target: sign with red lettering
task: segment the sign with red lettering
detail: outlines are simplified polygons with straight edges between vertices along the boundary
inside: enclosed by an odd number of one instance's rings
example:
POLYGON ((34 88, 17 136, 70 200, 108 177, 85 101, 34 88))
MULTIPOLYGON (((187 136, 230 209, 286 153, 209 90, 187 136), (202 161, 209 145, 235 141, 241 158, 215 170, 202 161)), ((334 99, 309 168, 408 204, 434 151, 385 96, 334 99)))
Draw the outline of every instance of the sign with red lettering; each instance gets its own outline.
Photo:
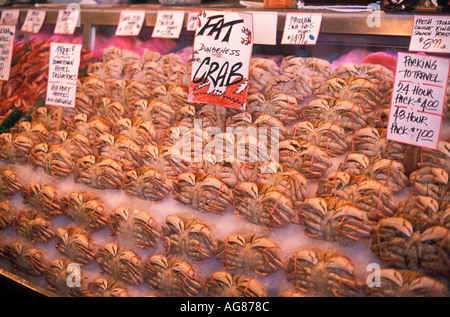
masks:
POLYGON ((253 44, 253 27, 252 14, 248 13, 205 11, 200 11, 194 42, 192 68, 189 95, 189 101, 215 104, 240 109, 245 109, 247 97, 247 88, 249 73, 249 67, 253 44))
POLYGON ((436 149, 438 144, 446 95, 446 90, 449 73, 450 60, 446 58, 429 56, 416 54, 398 53, 398 57, 394 88, 391 99, 390 117, 388 122, 387 139, 408 144, 429 148, 436 149))

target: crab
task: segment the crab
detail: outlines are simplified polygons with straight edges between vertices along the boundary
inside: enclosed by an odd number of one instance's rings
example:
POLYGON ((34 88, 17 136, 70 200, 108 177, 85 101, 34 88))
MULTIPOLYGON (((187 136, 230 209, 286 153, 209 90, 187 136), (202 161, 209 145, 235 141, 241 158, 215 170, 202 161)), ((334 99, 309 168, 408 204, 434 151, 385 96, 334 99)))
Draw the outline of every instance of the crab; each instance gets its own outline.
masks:
POLYGON ((121 189, 123 184, 123 177, 124 171, 123 164, 109 157, 101 156, 88 155, 77 160, 73 169, 74 181, 77 182, 81 181, 89 187, 97 189, 121 189))
POLYGON ((276 77, 280 75, 280 70, 277 64, 274 60, 266 58, 252 58, 250 62, 249 77, 249 93, 263 93, 267 90, 267 86, 273 82, 276 77))
POLYGON ((378 85, 365 78, 351 77, 340 78, 330 77, 330 78, 314 86, 314 95, 318 98, 322 98, 326 99, 335 98, 344 99, 358 104, 366 111, 372 111, 381 108, 387 108, 389 105, 382 102, 385 101, 384 95, 378 90, 378 85))
POLYGON ((332 241, 344 245, 350 244, 355 241, 364 240, 369 239, 372 228, 366 213, 341 198, 329 197, 331 198, 307 198, 301 205, 299 211, 300 222, 305 229, 307 235, 327 241, 332 241))
POLYGON ((361 288, 356 267, 350 258, 345 255, 333 250, 306 249, 297 251, 288 260, 285 270, 287 280, 295 285, 293 286, 303 292, 310 292, 327 296, 344 297, 354 297, 358 295, 361 288))
POLYGON ((15 213, 13 209, 9 203, 3 201, 1 202, 0 203, 0 230, 6 229, 7 228, 12 224, 14 217, 15 213))
POLYGON ((345 172, 355 175, 364 175, 370 178, 378 181, 384 185, 392 189, 393 193, 399 191, 405 188, 409 185, 409 179, 405 174, 405 170, 403 164, 397 161, 374 157, 375 158, 370 158, 361 153, 355 152, 351 152, 346 155, 343 163, 340 164, 339 169, 345 172))
POLYGON ((91 116, 95 114, 94 100, 83 92, 82 91, 78 91, 76 92, 75 103, 75 108, 77 113, 83 113, 91 116))
POLYGON ((55 234, 53 230, 53 226, 52 222, 40 214, 33 210, 26 211, 20 210, 15 216, 13 222, 13 227, 16 232, 22 236, 33 242, 40 241, 46 243, 52 239, 55 234))
POLYGON ((48 184, 44 184, 37 182, 32 182, 22 188, 21 195, 23 199, 23 203, 28 203, 38 212, 42 214, 46 217, 53 217, 58 215, 63 214, 61 201, 61 197, 59 197, 54 187, 48 184))
POLYGON ((135 73, 131 79, 136 80, 146 84, 151 89, 153 89, 168 82, 167 76, 164 72, 162 65, 156 61, 148 61, 143 63, 141 70, 135 73))
POLYGON ((69 260, 65 259, 54 259, 46 266, 43 274, 46 282, 49 289, 56 292, 59 296, 76 297, 81 296, 83 292, 83 279, 82 272, 77 265, 69 260))
POLYGON ((247 236, 240 234, 235 234, 218 241, 218 245, 216 253, 216 257, 218 261, 224 264, 226 269, 239 269, 245 272, 252 271, 260 275, 268 275, 274 273, 283 267, 283 264, 281 260, 281 249, 277 244, 262 235, 253 233, 247 236))
POLYGON ((62 147, 68 151, 72 156, 74 160, 89 155, 95 155, 94 147, 90 139, 84 135, 79 132, 72 132, 70 133, 64 130, 53 130, 49 135, 46 141, 47 144, 52 145, 58 145, 62 147))
POLYGON ((232 194, 230 188, 222 181, 213 175, 199 172, 195 173, 188 173, 181 173, 173 182, 173 189, 174 199, 188 205, 193 209, 207 212, 218 213, 223 213, 231 203, 232 199, 231 196, 232 194))
POLYGON ((372 251, 376 254, 379 259, 392 266, 404 269, 417 270, 424 272, 441 274, 448 276, 450 273, 449 258, 450 246, 450 233, 449 229, 442 226, 425 225, 419 222, 412 223, 405 218, 399 217, 389 217, 391 218, 380 219, 370 238, 372 251))
POLYGON ((195 219, 184 219, 178 216, 168 215, 166 218, 166 223, 162 226, 163 234, 165 241, 164 246, 168 255, 181 255, 186 257, 197 263, 211 258, 214 254, 217 244, 213 237, 213 233, 210 227, 202 223, 195 219))
POLYGON ((68 177, 72 172, 74 161, 72 155, 63 147, 59 145, 50 145, 46 143, 40 143, 34 147, 30 153, 28 161, 29 164, 34 171, 40 168, 47 174, 53 177, 62 179, 68 177))
POLYGON ((169 258, 169 259, 162 255, 157 254, 149 257, 144 266, 144 279, 153 289, 160 290, 165 296, 180 297, 194 297, 200 294, 202 286, 199 280, 199 276, 196 270, 186 262, 178 260, 174 258, 169 258))
POLYGON ((115 122, 115 123, 112 127, 112 133, 116 135, 122 135, 131 138, 141 147, 148 144, 156 145, 157 133, 156 129, 153 123, 150 121, 139 118, 124 118, 115 122))
POLYGON ((267 293, 258 280, 253 278, 246 278, 239 275, 233 275, 226 271, 216 271, 209 275, 204 282, 203 291, 205 297, 266 297, 267 293))
POLYGON ((63 210, 65 215, 77 225, 90 232, 94 232, 105 228, 108 222, 107 214, 102 202, 96 195, 86 192, 73 192, 64 197, 62 201, 64 206, 63 210))
POLYGON ((86 291, 84 292, 84 296, 91 297, 128 297, 128 291, 118 283, 114 280, 110 278, 99 277, 92 281, 88 283, 86 291))
POLYGON ((147 248, 155 246, 160 237, 160 234, 158 230, 158 225, 156 221, 148 212, 139 210, 131 210, 122 207, 118 207, 111 212, 109 216, 111 231, 111 235, 115 236, 116 235, 120 237, 126 241, 130 241, 134 243, 134 245, 140 248, 147 248))
MULTIPOLYGON (((195 106, 191 104, 187 104, 175 111, 175 122, 174 126, 176 127, 193 128, 195 123, 197 110, 195 106)), ((212 111, 207 115, 212 115, 215 113, 212 111)), ((200 117, 200 121, 201 119, 203 125, 203 118, 200 117)), ((205 114, 208 111, 204 111, 205 114)))
POLYGON ((449 188, 450 184, 448 180, 449 175, 444 169, 437 167, 425 167, 416 170, 410 174, 410 182, 413 188, 415 193, 421 195, 429 196, 435 199, 449 201, 450 199, 450 192, 449 188))
POLYGON ((146 84, 136 80, 129 80, 125 82, 126 84, 124 94, 125 92, 124 97, 123 104, 129 104, 129 103, 134 101, 135 100, 139 100, 147 98, 151 95, 151 90, 146 84))
POLYGON ((347 131, 355 131, 367 126, 369 119, 364 109, 359 105, 353 102, 347 100, 335 98, 328 99, 320 98, 309 100, 303 107, 300 107, 298 115, 301 120, 309 121, 313 124, 316 124, 321 121, 333 123, 338 125, 347 131))
POLYGON ((411 197, 406 200, 400 202, 397 209, 396 216, 406 218, 412 223, 416 221, 428 225, 440 225, 450 229, 450 205, 446 202, 439 203, 437 200, 429 196, 417 195, 411 197))
POLYGON ((88 96, 93 99, 97 99, 105 97, 108 95, 107 87, 107 83, 99 78, 86 76, 88 77, 82 77, 80 81, 81 87, 80 86, 81 91, 85 93, 88 96))
POLYGON ((17 163, 22 165, 28 163, 28 157, 34 146, 32 139, 26 136, 19 134, 8 133, 4 133, 0 135, 0 160, 4 161, 8 163, 13 164, 17 163))
POLYGON ((349 148, 347 140, 347 134, 344 128, 335 123, 320 121, 314 124, 308 121, 301 121, 292 126, 289 135, 289 139, 295 140, 299 142, 308 142, 321 148, 331 157, 336 157, 342 155, 347 152, 349 148))
POLYGON ((358 208, 366 212, 370 221, 376 221, 381 218, 390 217, 394 216, 396 211, 397 206, 393 201, 393 193, 390 188, 375 180, 362 176, 355 176, 345 172, 332 172, 326 177, 319 180, 318 189, 316 193, 317 197, 338 197, 348 201, 358 208))
POLYGON ((173 178, 179 175, 188 171, 188 167, 183 161, 181 157, 174 152, 172 146, 165 146, 145 145, 141 150, 140 162, 141 166, 150 167, 156 170, 165 175, 169 178, 173 178))
POLYGON ((80 227, 73 226, 68 228, 61 227, 56 230, 55 234, 54 243, 54 247, 60 251, 61 253, 77 263, 84 265, 89 263, 95 260, 95 250, 92 241, 92 237, 87 231, 80 227))
POLYGON ((174 111, 177 111, 186 106, 191 104, 188 102, 189 88, 183 84, 179 83, 171 82, 173 83, 169 83, 155 87, 151 92, 151 94, 155 99, 159 100, 168 105, 171 106, 174 111))
POLYGON ((36 144, 44 142, 48 136, 49 132, 46 126, 38 122, 34 122, 22 121, 10 129, 10 132, 14 134, 18 134, 26 137, 32 140, 32 144, 36 144))
POLYGON ((425 167, 436 167, 444 169, 448 173, 450 173, 450 141, 442 140, 438 142, 437 149, 435 150, 427 148, 420 147, 419 152, 417 163, 417 168, 419 169, 425 167))
POLYGON ((141 99, 134 102, 129 112, 131 117, 137 117, 152 122, 156 129, 162 130, 171 127, 175 119, 175 110, 169 105, 163 102, 156 99, 150 100, 141 99))
POLYGON ((46 127, 48 131, 56 130, 65 129, 69 120, 74 116, 75 112, 73 109, 68 108, 54 107, 47 106, 45 107, 39 107, 34 110, 31 115, 31 121, 36 123, 40 123, 46 127), (60 111, 62 110, 62 114, 60 111))
POLYGON ((34 245, 28 242, 18 240, 5 246, 3 252, 4 257, 10 261, 12 265, 14 270, 17 270, 23 272, 28 275, 35 276, 42 276, 46 265, 46 261, 44 256, 42 252, 37 249, 34 245))
POLYGON ((154 168, 146 166, 148 167, 141 167, 134 170, 131 170, 125 173, 123 179, 123 189, 127 195, 133 195, 141 199, 148 200, 159 201, 165 198, 172 190, 171 185, 167 181, 167 177, 154 168))
POLYGON ((297 99, 293 95, 285 93, 279 92, 268 92, 266 93, 259 93, 249 94, 247 100, 248 107, 250 112, 257 113, 263 113, 268 114, 280 120, 283 124, 287 125, 292 124, 298 120, 298 104, 297 99))
POLYGON ((415 271, 407 270, 398 270, 389 268, 379 270, 380 281, 380 285, 373 287, 369 287, 366 291, 367 295, 371 297, 448 297, 449 292, 447 286, 442 282, 432 277, 415 271))
POLYGON ((99 99, 95 99, 93 106, 93 111, 95 115, 106 120, 111 126, 115 124, 118 120, 123 119, 126 114, 127 110, 122 102, 106 97, 99 99))
POLYGON ((23 189, 23 185, 21 180, 17 174, 14 171, 7 167, 3 167, 5 168, 0 168, 0 198, 8 198, 12 197, 15 193, 19 192, 23 189))
POLYGON ((99 248, 97 255, 97 262, 100 269, 100 274, 105 272, 114 278, 129 285, 140 285, 142 282, 142 262, 138 256, 131 250, 113 243, 107 243, 99 248))
POLYGON ((107 157, 112 159, 122 164, 123 168, 125 171, 134 169, 139 167, 140 164, 139 159, 140 161, 141 148, 134 139, 122 135, 104 134, 96 139, 95 146, 97 155, 107 157))
POLYGON ((291 223, 295 215, 292 202, 290 198, 271 185, 249 182, 241 182, 233 189, 233 201, 234 213, 238 216, 246 219, 253 223, 260 225, 266 229, 278 228, 291 223))
POLYGON ((329 156, 325 150, 308 142, 299 142, 289 139, 279 143, 279 156, 280 162, 284 167, 292 168, 301 173, 308 179, 317 179, 323 176, 333 165, 329 156))
POLYGON ((96 116, 89 116, 80 113, 72 117, 71 119, 67 124, 67 131, 71 133, 74 132, 78 132, 89 138, 89 139, 93 144, 96 139, 100 136, 104 134, 110 133, 111 130, 110 125, 106 120, 100 117, 96 116))

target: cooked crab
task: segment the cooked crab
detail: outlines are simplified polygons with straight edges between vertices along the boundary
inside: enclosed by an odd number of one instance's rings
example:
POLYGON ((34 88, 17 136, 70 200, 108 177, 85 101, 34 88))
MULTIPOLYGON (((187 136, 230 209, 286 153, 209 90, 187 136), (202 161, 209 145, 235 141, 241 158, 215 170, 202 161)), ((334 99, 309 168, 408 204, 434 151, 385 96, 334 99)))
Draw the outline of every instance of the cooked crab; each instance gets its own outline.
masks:
POLYGON ((82 157, 89 155, 94 155, 95 151, 94 147, 90 139, 84 135, 79 132, 73 132, 69 133, 64 130, 53 130, 49 135, 46 141, 50 146, 55 145, 61 146, 69 152, 72 156, 74 161, 82 157))
POLYGON ((15 215, 13 223, 13 228, 17 233, 31 241, 41 241, 46 243, 54 237, 53 225, 52 222, 35 211, 33 209, 28 211, 20 211, 15 215))
POLYGON ((6 161, 8 163, 13 164, 17 163, 20 164, 24 164, 28 162, 28 158, 35 144, 33 143, 32 139, 26 136, 19 134, 8 133, 4 133, 0 135, 0 160, 6 161))
POLYGON ((132 139, 140 146, 144 146, 148 144, 156 144, 157 135, 156 133, 156 129, 152 122, 150 121, 139 118, 124 118, 115 122, 115 123, 112 127, 112 133, 116 135, 122 135, 128 137, 132 139))
POLYGON ((450 229, 450 204, 444 201, 440 203, 430 196, 417 195, 400 202, 397 209, 396 216, 407 218, 411 222, 417 221, 427 225, 440 225, 450 229))
POLYGON ((274 60, 266 58, 252 58, 250 62, 249 77, 249 93, 263 93, 267 90, 267 86, 275 80, 276 76, 280 76, 280 70, 277 64, 274 60))
POLYGON ((140 160, 141 149, 137 142, 133 139, 129 137, 121 135, 103 134, 96 139, 95 145, 96 151, 98 156, 102 156, 107 157, 116 161, 122 164, 124 170, 129 170, 133 169, 138 168, 140 164, 139 160, 140 160))
POLYGON ((2 230, 8 228, 12 223, 14 219, 15 212, 9 203, 3 201, 1 202, 0 203, 0 230, 2 230))
POLYGON ((61 227, 56 230, 55 234, 54 243, 54 247, 59 250, 62 254, 67 256, 70 259, 80 264, 87 264, 95 260, 95 256, 96 252, 92 241, 92 237, 87 231, 80 227, 73 226, 68 228, 61 227))
POLYGON ((155 99, 149 101, 149 100, 142 99, 134 102, 130 110, 130 116, 140 118, 152 122, 156 129, 165 129, 171 127, 175 119, 175 112, 170 105, 155 99))
POLYGON ((94 111, 95 115, 106 120, 111 126, 115 124, 118 120, 123 119, 126 114, 127 110, 123 103, 117 100, 106 97, 99 99, 95 99, 93 106, 94 111))
POLYGON ((8 198, 12 196, 17 192, 19 192, 23 189, 23 185, 20 178, 19 177, 14 171, 7 167, 3 168, 0 168, 0 198, 8 198))
POLYGON ((50 262, 48 266, 46 266, 43 274, 45 279, 47 283, 47 287, 51 290, 56 292, 59 296, 81 296, 83 288, 83 277, 79 265, 69 260, 65 259, 55 259, 50 262))
POLYGON ((30 153, 28 162, 34 171, 38 169, 38 168, 42 168, 45 173, 55 178, 64 178, 68 177, 71 173, 74 165, 74 161, 72 155, 66 149, 59 145, 50 145, 46 143, 40 143, 34 147, 30 153))
POLYGON ((438 200, 443 200, 447 201, 450 200, 450 192, 449 188, 450 184, 448 181, 448 173, 444 169, 437 167, 425 167, 420 169, 416 170, 410 174, 410 182, 415 192, 420 195, 430 196, 431 197, 438 200))
POLYGON ((176 177, 177 176, 188 171, 188 167, 180 156, 175 152, 171 146, 165 146, 145 145, 141 150, 140 164, 147 167, 151 167, 156 170, 170 178, 176 177))
POLYGON ((132 195, 145 200, 159 201, 165 198, 172 190, 171 186, 168 182, 166 176, 155 169, 151 167, 141 167, 127 172, 126 172, 123 178, 123 189, 127 195, 132 195))
POLYGON ((4 246, 3 256, 10 261, 12 265, 14 270, 20 271, 32 276, 42 276, 46 265, 46 261, 44 256, 33 244, 23 241, 16 241, 4 246))
POLYGON ((80 113, 75 115, 71 119, 67 124, 67 131, 71 133, 74 132, 78 132, 89 138, 89 139, 93 144, 97 138, 102 135, 110 133, 111 129, 110 124, 104 119, 100 117, 96 116, 89 116, 85 114, 80 113))
POLYGON ((75 182, 81 181, 88 186, 97 189, 121 189, 123 181, 123 165, 119 162, 109 157, 101 156, 88 155, 77 160, 74 165, 73 173, 75 182))
POLYGON ((100 277, 88 283, 87 287, 84 293, 84 296, 91 297, 129 297, 127 289, 123 287, 118 283, 114 280, 109 278, 100 277))
POLYGON ((102 202, 96 195, 86 192, 73 192, 63 198, 64 214, 77 225, 82 227, 90 232, 93 232, 105 228, 108 221, 107 214, 102 202))
POLYGON ((266 297, 267 293, 258 280, 251 278, 246 278, 239 275, 233 275, 226 271, 215 271, 206 278, 203 288, 204 296, 207 297, 266 297))
POLYGON ((249 111, 257 113, 263 113, 268 114, 278 119, 286 125, 291 124, 298 120, 298 103, 294 95, 280 92, 269 92, 267 93, 255 93, 248 96, 247 100, 249 111))
POLYGON ((334 71, 332 75, 338 78, 355 77, 366 78, 377 85, 379 90, 382 92, 387 92, 393 87, 394 79, 394 75, 392 71, 386 67, 379 64, 363 63, 343 63, 337 67, 334 71))
POLYGON ((188 101, 189 88, 183 84, 173 82, 158 86, 151 91, 151 94, 154 98, 159 100, 166 104, 171 106, 174 111, 177 111, 186 106, 191 104, 188 101))

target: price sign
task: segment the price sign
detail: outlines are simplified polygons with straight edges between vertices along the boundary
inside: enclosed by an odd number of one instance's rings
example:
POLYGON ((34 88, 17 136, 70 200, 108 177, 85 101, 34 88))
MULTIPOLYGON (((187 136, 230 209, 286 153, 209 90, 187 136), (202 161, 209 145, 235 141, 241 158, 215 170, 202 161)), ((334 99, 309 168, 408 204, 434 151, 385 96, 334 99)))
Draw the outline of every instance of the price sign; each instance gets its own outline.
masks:
POLYGON ((9 79, 11 63, 15 31, 15 26, 11 25, 1 25, 0 28, 0 80, 6 81, 9 79))
POLYGON ((321 25, 322 19, 322 13, 287 13, 286 16, 284 29, 281 44, 302 45, 315 45, 317 41, 321 25))
POLYGON ((3 10, 1 16, 0 20, 0 24, 5 25, 13 25, 15 26, 17 22, 19 17, 20 11, 19 9, 10 9, 6 10, 3 10))
POLYGON ((188 31, 195 31, 197 27, 198 21, 199 11, 191 11, 188 13, 188 17, 186 29, 188 31))
POLYGON ((75 107, 76 91, 82 45, 59 43, 51 43, 50 52, 49 69, 46 104, 51 105, 67 107, 75 107))
POLYGON ((414 18, 414 23, 411 37, 409 51, 419 51, 441 53, 450 53, 450 16, 438 16, 416 15, 414 18))
POLYGON ((184 18, 184 11, 173 11, 159 10, 157 13, 157 17, 154 29, 153 30, 152 37, 159 38, 179 38, 183 26, 184 18))
POLYGON ((122 10, 119 21, 116 31, 115 36, 137 36, 140 32, 144 22, 145 16, 145 10, 122 10))
POLYGON ((450 60, 445 58, 403 53, 398 53, 398 60, 393 92, 392 94, 390 114, 387 132, 387 138, 395 141, 428 148, 436 149, 438 144, 443 112, 443 106, 445 101, 447 81, 449 74, 450 60))
POLYGON ((57 19, 54 31, 54 34, 61 34, 72 35, 75 31, 75 29, 77 25, 80 14, 80 10, 59 10, 57 19))
POLYGON ((272 45, 276 45, 277 28, 278 18, 278 12, 274 12, 254 11, 256 12, 251 12, 253 16, 254 30, 255 33, 254 38, 254 44, 272 45))
POLYGON ((189 101, 215 104, 240 109, 245 109, 247 97, 247 88, 249 73, 249 67, 253 44, 253 30, 252 15, 249 13, 202 11, 199 16, 199 21, 194 40, 192 70, 189 94, 189 101))
POLYGON ((44 22, 46 15, 46 11, 42 10, 28 10, 27 13, 25 20, 22 26, 21 31, 25 32, 34 33, 38 33, 42 26, 44 22))

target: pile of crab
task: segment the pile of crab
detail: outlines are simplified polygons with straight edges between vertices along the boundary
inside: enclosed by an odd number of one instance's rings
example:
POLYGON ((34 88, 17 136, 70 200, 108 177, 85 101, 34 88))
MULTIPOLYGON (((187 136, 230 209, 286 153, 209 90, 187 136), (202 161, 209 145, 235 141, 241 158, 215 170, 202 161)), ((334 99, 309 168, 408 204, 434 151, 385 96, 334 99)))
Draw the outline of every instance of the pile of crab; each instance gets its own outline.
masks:
POLYGON ((366 288, 350 257, 331 249, 303 249, 284 259, 279 245, 264 235, 248 232, 216 240, 209 226, 195 219, 169 216, 160 228, 149 212, 132 210, 119 206, 108 213, 100 197, 89 192, 74 192, 61 198, 49 184, 22 184, 12 170, 2 169, 0 177, 0 194, 7 198, 19 192, 33 210, 16 212, 5 202, 1 207, 0 224, 6 228, 10 225, 28 242, 2 246, 0 253, 22 271, 45 276, 50 288, 66 295, 126 296, 125 286, 146 283, 166 296, 263 296, 267 294, 255 275, 270 275, 283 268, 286 278, 298 292, 292 295, 356 296, 361 295, 447 295, 447 285, 440 280, 450 274, 449 234, 450 222, 449 193, 450 143, 442 140, 436 150, 405 145, 386 139, 386 131, 393 77, 391 70, 379 65, 347 63, 333 70, 329 62, 316 58, 285 57, 279 65, 270 59, 255 58, 251 61, 247 110, 239 111, 210 104, 188 102, 189 64, 174 54, 163 55, 146 50, 141 57, 131 51, 108 47, 101 61, 89 65, 88 76, 79 78, 75 108, 40 107, 34 111, 30 122, 20 122, 8 133, 0 134, 0 159, 8 164, 27 165, 56 179, 70 178, 95 190, 121 190, 140 199, 158 203, 171 197, 193 210, 219 216, 229 211, 268 232, 276 232, 293 225, 310 237, 345 247, 364 240, 383 264, 381 288, 366 288), (70 261, 84 265, 95 261, 107 278, 93 282, 85 289, 65 288, 70 261), (164 244, 165 252, 146 253, 147 260, 127 246, 112 241, 93 248, 91 233, 109 229, 112 236, 120 236, 137 248, 152 250, 159 242, 164 244), (50 242, 67 258, 48 264, 32 241, 50 242), (225 268, 202 279, 195 265, 215 257, 225 268), (67 216, 74 227, 53 229, 51 217, 67 216), (397 196, 409 195, 405 201, 398 202, 397 196))

